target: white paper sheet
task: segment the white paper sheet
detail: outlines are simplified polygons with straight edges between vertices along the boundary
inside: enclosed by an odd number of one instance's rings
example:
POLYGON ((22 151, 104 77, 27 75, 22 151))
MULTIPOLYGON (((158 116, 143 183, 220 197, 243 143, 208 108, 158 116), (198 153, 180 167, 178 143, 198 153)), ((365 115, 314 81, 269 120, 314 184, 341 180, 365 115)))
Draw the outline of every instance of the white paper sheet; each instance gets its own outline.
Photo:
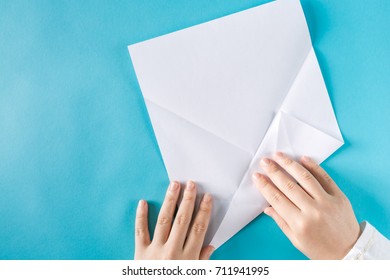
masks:
POLYGON ((170 179, 184 181, 191 179, 199 183, 200 193, 209 192, 214 196, 214 206, 212 219, 205 242, 219 247, 264 210, 267 204, 250 179, 253 172, 259 170, 258 163, 260 158, 276 151, 283 151, 293 156, 309 155, 320 163, 341 146, 343 141, 311 42, 303 11, 298 0, 279 0, 264 5, 129 46, 129 51, 148 110, 154 130, 170 179))

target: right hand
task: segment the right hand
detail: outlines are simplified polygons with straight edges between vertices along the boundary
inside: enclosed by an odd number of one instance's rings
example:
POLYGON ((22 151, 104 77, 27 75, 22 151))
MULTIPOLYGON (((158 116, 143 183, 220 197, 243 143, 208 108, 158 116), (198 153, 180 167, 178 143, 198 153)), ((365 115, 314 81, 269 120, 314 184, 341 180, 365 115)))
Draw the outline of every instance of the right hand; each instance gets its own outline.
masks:
POLYGON ((350 203, 348 199, 331 178, 317 163, 307 157, 303 157, 300 164, 282 153, 276 153, 272 159, 265 158, 261 160, 261 165, 267 176, 255 172, 253 178, 258 188, 271 206, 265 209, 265 214, 271 216, 277 224, 295 246, 299 250, 311 259, 342 259, 352 249, 360 234, 360 228, 350 203))

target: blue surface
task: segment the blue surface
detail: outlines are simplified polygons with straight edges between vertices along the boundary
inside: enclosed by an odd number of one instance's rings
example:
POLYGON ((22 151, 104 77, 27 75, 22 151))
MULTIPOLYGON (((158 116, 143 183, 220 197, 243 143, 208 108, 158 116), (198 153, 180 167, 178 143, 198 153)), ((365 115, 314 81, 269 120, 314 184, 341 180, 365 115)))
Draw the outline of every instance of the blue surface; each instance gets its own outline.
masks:
MULTIPOLYGON (((255 0, 209 0, 52 1, 33 1, 1 0, 0 5, 0 259, 128 259, 133 257, 133 226, 136 202, 141 197, 150 201, 153 222, 161 204, 168 179, 127 50, 127 45, 258 5, 267 1, 255 0)), ((346 144, 323 164, 351 200, 359 220, 367 219, 385 235, 390 236, 390 181, 389 177, 390 99, 389 83, 390 71, 390 4, 389 0, 330 0, 326 1, 302 0, 313 41, 346 144)), ((213 254, 214 259, 300 259, 305 257, 294 248, 270 219, 262 215, 213 254)))

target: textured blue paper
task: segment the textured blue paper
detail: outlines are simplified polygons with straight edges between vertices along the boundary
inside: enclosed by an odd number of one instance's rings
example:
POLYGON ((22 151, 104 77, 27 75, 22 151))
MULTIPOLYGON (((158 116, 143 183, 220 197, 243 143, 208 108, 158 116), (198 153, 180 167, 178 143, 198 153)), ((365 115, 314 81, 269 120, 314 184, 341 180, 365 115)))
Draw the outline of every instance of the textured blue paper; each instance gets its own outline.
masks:
MULTIPOLYGON (((206 0, 190 1, 186 0, 70 1, 34 1, 2 0, 0 4, 0 259, 128 259, 133 257, 133 224, 137 200, 143 198, 150 201, 152 221, 155 221, 168 180, 127 49, 127 45, 268 2, 251 0, 206 0)), ((390 146, 390 92, 389 88, 390 66, 390 2, 386 0, 360 1, 351 0, 339 1, 302 0, 313 42, 346 144, 323 164, 349 197, 359 220, 367 219, 383 233, 390 237, 390 146)), ((214 259, 300 259, 305 257, 295 249, 271 220, 262 215, 213 254, 214 259)))

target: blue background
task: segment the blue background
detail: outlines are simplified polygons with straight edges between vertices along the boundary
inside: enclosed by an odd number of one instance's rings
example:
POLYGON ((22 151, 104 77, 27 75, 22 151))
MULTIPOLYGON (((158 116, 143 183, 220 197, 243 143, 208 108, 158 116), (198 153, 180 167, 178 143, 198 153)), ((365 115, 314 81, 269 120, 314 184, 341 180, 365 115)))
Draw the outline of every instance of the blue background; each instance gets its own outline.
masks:
MULTIPOLYGON (((196 1, 180 0, 76 1, 0 0, 0 259, 128 259, 133 257, 133 226, 136 203, 142 197, 151 203, 151 224, 155 221, 168 181, 165 169, 127 50, 127 45, 259 5, 268 1, 254 0, 200 0, 196 1)), ((313 42, 346 144, 323 164, 350 199, 359 220, 367 219, 385 235, 390 236, 390 181, 389 177, 390 95, 388 80, 390 76, 390 2, 386 0, 359 1, 353 0, 302 0, 313 42)), ((291 245, 271 219, 262 215, 214 253, 214 259, 300 259, 305 257, 291 245)))

